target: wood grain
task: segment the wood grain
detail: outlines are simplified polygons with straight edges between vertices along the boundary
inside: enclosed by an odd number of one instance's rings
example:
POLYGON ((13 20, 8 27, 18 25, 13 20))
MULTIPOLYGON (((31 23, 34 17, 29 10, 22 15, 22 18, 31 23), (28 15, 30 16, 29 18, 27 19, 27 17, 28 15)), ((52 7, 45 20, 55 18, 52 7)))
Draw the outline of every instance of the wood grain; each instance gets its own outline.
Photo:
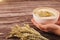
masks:
MULTIPOLYGON (((60 10, 60 2, 58 1, 21 1, 23 2, 17 1, 10 1, 12 2, 8 1, 10 2, 6 1, 7 2, 2 3, 4 2, 0 3, 0 32, 3 32, 4 32, 6 36, 6 33, 8 33, 10 27, 12 27, 16 25, 14 24, 18 24, 18 25, 26 23, 26 24, 29 23, 33 28, 37 29, 40 33, 42 33, 42 35, 50 39, 51 40, 60 40, 60 37, 53 34, 45 33, 44 32, 40 32, 41 31, 34 27, 36 26, 33 26, 33 23, 32 25, 31 21, 33 9, 37 8, 38 7, 51 7, 57 9, 59 12, 60 10), (2 31, 2 30, 3 30, 4 31, 2 31), (56 37, 56 38, 55 39, 55 37, 56 37)), ((0 40, 8 40, 4 38, 4 36, 2 37, 0 37, 0 40)))
POLYGON ((57 9, 59 12, 60 10, 60 2, 53 1, 55 2, 49 1, 25 1, 23 2, 8 2, 1 4, 0 5, 1 5, 0 8, 0 24, 8 23, 19 22, 20 20, 18 19, 21 19, 20 16, 28 15, 32 15, 33 9, 37 8, 38 7, 51 7, 57 9))
POLYGON ((19 2, 24 1, 60 1, 60 0, 6 0, 4 1, 11 2, 18 2, 21 1, 19 2))

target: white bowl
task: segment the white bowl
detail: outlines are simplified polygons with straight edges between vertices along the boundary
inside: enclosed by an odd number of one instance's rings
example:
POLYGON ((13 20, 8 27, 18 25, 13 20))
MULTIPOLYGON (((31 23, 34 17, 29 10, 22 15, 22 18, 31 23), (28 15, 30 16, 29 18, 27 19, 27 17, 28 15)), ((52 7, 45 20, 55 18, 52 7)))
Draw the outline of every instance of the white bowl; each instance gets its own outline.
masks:
POLYGON ((52 8, 42 7, 43 8, 38 8, 34 9, 33 14, 33 19, 38 23, 46 24, 47 23, 56 23, 58 20, 59 16, 59 12, 56 10, 52 8), (35 14, 35 12, 42 11, 40 10, 45 11, 47 11, 52 13, 56 16, 46 17, 41 17, 35 14))

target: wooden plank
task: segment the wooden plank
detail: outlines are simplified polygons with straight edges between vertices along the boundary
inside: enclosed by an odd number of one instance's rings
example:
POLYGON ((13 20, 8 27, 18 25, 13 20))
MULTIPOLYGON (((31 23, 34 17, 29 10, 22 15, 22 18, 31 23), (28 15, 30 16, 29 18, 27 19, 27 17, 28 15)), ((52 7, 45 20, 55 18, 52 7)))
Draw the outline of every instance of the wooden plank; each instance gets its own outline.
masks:
POLYGON ((24 1, 26 2, 11 2, 11 5, 10 3, 6 4, 8 3, 2 4, 1 3, 0 10, 0 17, 15 16, 18 16, 23 14, 26 15, 30 15, 28 14, 32 15, 32 12, 34 8, 41 7, 51 7, 56 9, 60 11, 60 2, 55 2, 49 1, 45 2, 47 1, 26 1, 28 2, 24 1), (11 14, 12 14, 12 15, 11 16, 11 14))
POLYGON ((26 23, 27 25, 27 23, 31 25, 31 27, 35 28, 37 31, 38 31, 44 36, 51 40, 60 40, 60 37, 53 34, 49 34, 49 33, 42 32, 32 24, 31 20, 32 16, 33 9, 37 8, 38 7, 51 7, 57 9, 59 12, 60 10, 60 2, 56 1, 23 1, 25 2, 21 1, 23 2, 18 1, 20 2, 12 1, 13 2, 8 2, 0 3, 0 32, 3 32, 5 34, 2 36, 0 36, 0 40, 7 40, 9 39, 5 39, 5 38, 7 34, 10 30, 9 28, 10 28, 16 25, 17 23, 18 25, 26 23))
POLYGON ((60 1, 60 0, 5 0, 8 2, 14 2, 25 1, 60 1))

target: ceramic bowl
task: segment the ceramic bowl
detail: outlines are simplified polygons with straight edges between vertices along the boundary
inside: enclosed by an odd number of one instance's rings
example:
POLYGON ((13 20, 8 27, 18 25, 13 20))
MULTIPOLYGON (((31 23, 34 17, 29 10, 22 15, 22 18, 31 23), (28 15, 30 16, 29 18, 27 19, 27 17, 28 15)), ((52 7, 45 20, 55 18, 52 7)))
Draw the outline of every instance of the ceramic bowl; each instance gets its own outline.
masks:
POLYGON ((43 8, 37 8, 33 10, 33 19, 38 23, 46 24, 47 23, 56 23, 58 21, 59 15, 59 11, 56 10, 56 9, 45 7, 41 7, 43 8), (46 17, 41 17, 35 14, 38 14, 39 11, 46 11, 54 14, 54 16, 46 17))

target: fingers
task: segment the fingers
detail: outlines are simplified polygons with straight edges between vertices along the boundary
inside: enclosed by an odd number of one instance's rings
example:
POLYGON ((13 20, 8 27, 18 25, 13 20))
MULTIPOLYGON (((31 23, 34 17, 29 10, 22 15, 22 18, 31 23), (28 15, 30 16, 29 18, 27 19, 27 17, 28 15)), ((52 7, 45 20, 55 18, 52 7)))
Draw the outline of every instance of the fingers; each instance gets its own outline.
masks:
POLYGON ((34 19, 31 19, 32 23, 38 28, 43 31, 47 32, 51 32, 55 34, 60 35, 60 26, 55 24, 49 24, 43 25, 36 22, 35 21, 34 19))
POLYGON ((60 26, 55 24, 51 25, 49 28, 50 30, 49 31, 57 35, 60 35, 60 26))
POLYGON ((43 25, 36 22, 35 21, 34 19, 31 19, 32 23, 38 28, 43 31, 47 32, 46 27, 43 26, 43 25))
POLYGON ((59 18, 56 24, 60 25, 60 15, 59 18))
POLYGON ((58 20, 56 24, 60 25, 60 20, 58 20))
POLYGON ((57 25, 58 26, 59 25, 53 24, 47 24, 49 25, 45 25, 47 26, 47 30, 52 32, 53 31, 58 29, 57 25))
POLYGON ((36 27, 41 28, 39 27, 40 25, 34 21, 34 19, 31 19, 32 22, 36 27))
POLYGON ((60 26, 59 29, 54 31, 55 34, 60 36, 60 26))

